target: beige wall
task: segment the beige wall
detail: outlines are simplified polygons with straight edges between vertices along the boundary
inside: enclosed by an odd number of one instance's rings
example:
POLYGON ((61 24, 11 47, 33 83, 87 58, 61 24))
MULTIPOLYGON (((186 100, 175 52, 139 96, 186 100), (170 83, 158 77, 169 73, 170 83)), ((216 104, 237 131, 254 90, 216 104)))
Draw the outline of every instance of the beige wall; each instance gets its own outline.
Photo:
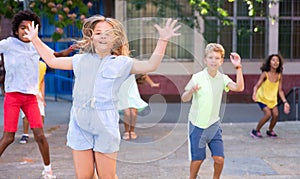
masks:
MULTIPOLYGON (((168 75, 185 75, 192 74, 196 71, 194 71, 195 67, 193 62, 185 62, 181 63, 177 62, 163 62, 155 73, 163 74, 168 75)), ((243 71, 245 75, 250 74, 259 74, 261 73, 260 68, 262 64, 261 62, 244 62, 242 63, 243 67, 243 71)), ((284 71, 283 73, 287 75, 290 74, 296 75, 300 75, 300 62, 286 62, 284 65, 284 71)), ((231 62, 225 62, 222 66, 223 71, 227 74, 235 74, 235 70, 232 65, 231 62)))

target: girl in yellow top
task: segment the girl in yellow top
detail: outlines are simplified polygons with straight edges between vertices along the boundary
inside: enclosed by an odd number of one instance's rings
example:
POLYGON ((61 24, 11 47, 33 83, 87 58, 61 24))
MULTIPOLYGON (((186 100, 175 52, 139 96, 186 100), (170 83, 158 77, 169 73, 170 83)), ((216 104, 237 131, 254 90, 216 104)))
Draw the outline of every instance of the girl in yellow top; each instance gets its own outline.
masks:
POLYGON ((281 56, 277 54, 273 54, 268 57, 266 61, 261 68, 262 73, 258 81, 254 87, 253 92, 252 99, 257 102, 264 113, 264 115, 257 124, 256 129, 253 129, 250 134, 251 136, 261 138, 262 136, 260 130, 267 121, 272 117, 269 128, 266 132, 267 135, 273 137, 277 137, 277 134, 273 130, 277 122, 278 118, 278 109, 277 105, 278 101, 277 97, 279 93, 279 95, 284 104, 284 112, 289 114, 290 107, 285 97, 284 91, 282 89, 282 85, 283 77, 282 79, 283 64, 283 60, 281 56))

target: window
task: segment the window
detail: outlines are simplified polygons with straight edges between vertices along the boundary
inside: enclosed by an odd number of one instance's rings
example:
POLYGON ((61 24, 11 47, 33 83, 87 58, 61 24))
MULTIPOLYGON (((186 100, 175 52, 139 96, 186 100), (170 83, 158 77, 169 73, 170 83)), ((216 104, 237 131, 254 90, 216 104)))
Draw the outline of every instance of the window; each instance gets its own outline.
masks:
MULTIPOLYGON (((267 53, 266 41, 267 39, 265 34, 267 30, 266 26, 267 22, 267 17, 260 15, 263 14, 264 16, 267 11, 267 7, 266 3, 259 3, 255 2, 256 12, 253 17, 250 18, 247 4, 243 1, 236 1, 232 2, 224 1, 219 1, 219 5, 227 11, 230 19, 236 18, 236 23, 232 26, 225 26, 221 24, 220 20, 215 17, 206 17, 205 27, 205 31, 204 35, 207 42, 214 42, 222 44, 226 52, 225 57, 229 57, 229 53, 232 51, 237 51, 242 57, 253 61, 259 59, 264 58, 267 53), (236 3, 236 11, 233 10, 234 3, 236 3)), ((210 0, 212 2, 214 1, 210 0)))
POLYGON ((288 58, 293 61, 296 60, 300 60, 300 53, 299 51, 300 45, 300 3, 298 0, 288 0, 284 1, 280 1, 279 28, 279 50, 281 54, 282 54, 284 58, 288 58))
MULTIPOLYGON (((150 53, 151 55, 157 43, 157 32, 153 26, 155 23, 159 23, 162 27, 164 25, 158 17, 164 18, 165 17, 172 17, 176 18, 184 16, 188 16, 192 17, 192 11, 190 5, 184 0, 172 0, 172 2, 166 1, 162 1, 155 5, 152 1, 127 1, 127 16, 128 20, 126 25, 127 29, 130 48, 132 53, 131 54, 133 57, 142 59, 149 57, 150 53), (178 8, 183 6, 184 8, 178 8), (180 10, 182 9, 182 13, 180 10)), ((192 60, 193 48, 193 29, 187 28, 181 28, 180 32, 181 36, 177 38, 172 39, 169 43, 165 55, 177 59, 175 60, 186 61, 192 60)))

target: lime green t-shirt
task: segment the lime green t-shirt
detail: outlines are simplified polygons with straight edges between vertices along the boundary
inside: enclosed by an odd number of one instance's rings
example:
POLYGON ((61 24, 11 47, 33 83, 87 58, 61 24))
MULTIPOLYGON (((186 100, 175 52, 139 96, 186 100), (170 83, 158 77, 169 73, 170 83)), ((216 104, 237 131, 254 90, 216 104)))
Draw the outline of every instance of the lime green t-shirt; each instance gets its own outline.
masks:
POLYGON ((185 90, 190 90, 193 86, 197 85, 201 88, 196 92, 194 93, 192 99, 192 103, 189 114, 189 119, 192 123, 194 125, 200 128, 206 129, 211 125, 216 122, 220 119, 219 114, 220 110, 223 91, 224 89, 227 93, 229 90, 227 84, 232 81, 227 75, 223 74, 218 71, 216 77, 211 77, 208 72, 206 67, 204 70, 193 75, 191 79, 187 85, 186 84, 185 90))

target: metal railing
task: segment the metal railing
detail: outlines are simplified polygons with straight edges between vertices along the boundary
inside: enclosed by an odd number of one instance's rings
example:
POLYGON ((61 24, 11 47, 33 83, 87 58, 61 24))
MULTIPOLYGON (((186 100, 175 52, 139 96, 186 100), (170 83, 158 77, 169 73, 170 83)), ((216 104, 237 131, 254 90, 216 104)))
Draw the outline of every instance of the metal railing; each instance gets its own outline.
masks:
POLYGON ((54 97, 55 102, 56 101, 59 99, 67 100, 68 101, 72 101, 72 90, 74 82, 74 79, 66 77, 61 75, 55 74, 47 74, 45 77, 46 91, 45 89, 46 95, 46 97, 54 97))
POLYGON ((293 87, 288 93, 286 96, 288 103, 289 101, 290 108, 290 112, 289 114, 285 114, 284 111, 284 105, 281 101, 278 106, 279 110, 279 121, 299 121, 300 119, 299 113, 300 109, 300 102, 299 98, 300 94, 300 87, 293 87))

